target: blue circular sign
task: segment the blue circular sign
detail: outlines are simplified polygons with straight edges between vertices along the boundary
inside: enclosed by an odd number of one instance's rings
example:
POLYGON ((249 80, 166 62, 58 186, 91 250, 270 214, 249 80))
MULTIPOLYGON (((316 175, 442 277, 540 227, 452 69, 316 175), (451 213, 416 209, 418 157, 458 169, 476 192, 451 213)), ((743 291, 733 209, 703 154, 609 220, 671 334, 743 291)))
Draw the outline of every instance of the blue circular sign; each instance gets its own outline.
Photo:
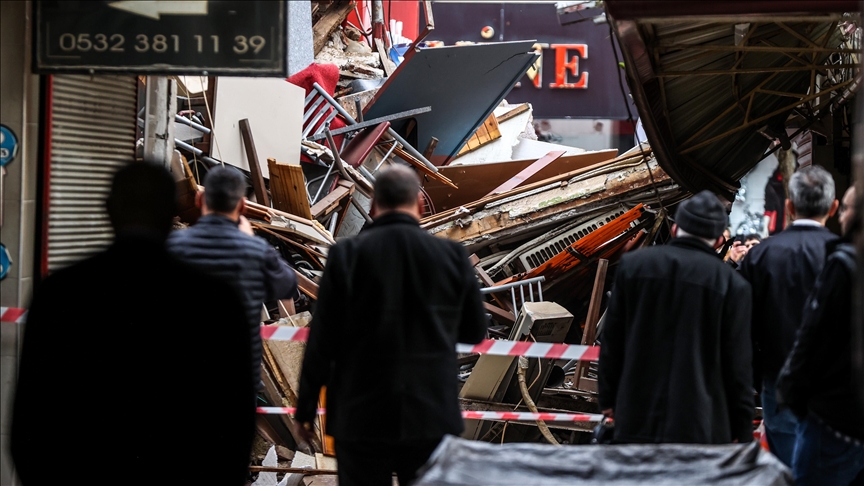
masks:
POLYGON ((0 125, 0 167, 6 166, 10 162, 12 161, 17 154, 19 143, 18 145, 18 140, 14 133, 6 125, 0 125))
POLYGON ((12 263, 11 257, 5 245, 0 244, 0 280, 5 279, 5 278, 12 263))

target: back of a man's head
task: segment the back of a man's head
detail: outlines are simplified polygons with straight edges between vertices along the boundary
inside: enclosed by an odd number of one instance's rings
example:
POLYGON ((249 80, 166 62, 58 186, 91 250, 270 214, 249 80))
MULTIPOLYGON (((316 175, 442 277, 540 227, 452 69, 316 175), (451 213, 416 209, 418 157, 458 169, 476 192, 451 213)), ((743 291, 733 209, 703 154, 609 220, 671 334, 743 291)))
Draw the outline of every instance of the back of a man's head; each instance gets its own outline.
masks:
POLYGON ((234 211, 240 200, 246 195, 247 184, 242 175, 235 169, 224 166, 218 166, 209 170, 203 179, 204 193, 204 202, 211 211, 219 213, 230 213, 234 211))
POLYGON ((374 185, 374 201, 378 209, 385 211, 414 206, 420 189, 420 180, 414 171, 404 166, 395 165, 382 170, 376 177, 374 185))
POLYGON ((112 225, 118 234, 130 231, 145 232, 164 238, 170 232, 173 219, 177 213, 176 184, 168 170, 161 166, 145 162, 136 162, 118 170, 113 179, 106 205, 112 225))
POLYGON ((798 218, 820 218, 826 216, 831 210, 835 197, 835 183, 830 173, 822 167, 810 165, 795 172, 790 179, 788 188, 789 196, 798 218))

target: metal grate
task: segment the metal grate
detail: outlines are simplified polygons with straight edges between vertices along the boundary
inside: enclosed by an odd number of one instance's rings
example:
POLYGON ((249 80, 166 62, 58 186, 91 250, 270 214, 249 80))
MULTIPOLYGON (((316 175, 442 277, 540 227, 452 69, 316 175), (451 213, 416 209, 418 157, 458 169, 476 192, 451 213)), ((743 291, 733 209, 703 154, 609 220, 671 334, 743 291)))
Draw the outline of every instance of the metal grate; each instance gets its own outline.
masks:
POLYGON ((587 221, 562 234, 556 238, 547 242, 530 252, 523 253, 519 258, 525 271, 529 271, 541 265, 556 255, 564 251, 571 245, 578 240, 624 214, 627 210, 625 207, 621 206, 614 210, 587 221))
POLYGON ((114 172, 135 160, 136 131, 137 81, 135 77, 118 76, 53 75, 52 80, 51 109, 50 168, 47 261, 49 273, 89 256, 107 247, 114 238, 104 205, 114 172))

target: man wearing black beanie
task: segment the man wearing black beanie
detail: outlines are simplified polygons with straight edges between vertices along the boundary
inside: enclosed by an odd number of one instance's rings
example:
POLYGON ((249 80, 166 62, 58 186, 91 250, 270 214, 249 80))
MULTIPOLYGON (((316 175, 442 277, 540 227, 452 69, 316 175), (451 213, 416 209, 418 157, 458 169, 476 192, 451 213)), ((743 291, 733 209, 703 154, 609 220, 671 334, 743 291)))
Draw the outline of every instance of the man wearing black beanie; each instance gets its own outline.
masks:
POLYGON ((672 229, 673 240, 667 245, 649 247, 623 256, 618 267, 603 329, 600 336, 601 346, 599 365, 599 401, 604 414, 614 420, 614 441, 620 443, 701 443, 716 444, 752 441, 752 421, 754 410, 754 393, 752 385, 750 322, 751 316, 751 286, 718 256, 714 248, 721 244, 723 232, 727 225, 727 214, 720 200, 711 192, 703 191, 679 204, 672 229))

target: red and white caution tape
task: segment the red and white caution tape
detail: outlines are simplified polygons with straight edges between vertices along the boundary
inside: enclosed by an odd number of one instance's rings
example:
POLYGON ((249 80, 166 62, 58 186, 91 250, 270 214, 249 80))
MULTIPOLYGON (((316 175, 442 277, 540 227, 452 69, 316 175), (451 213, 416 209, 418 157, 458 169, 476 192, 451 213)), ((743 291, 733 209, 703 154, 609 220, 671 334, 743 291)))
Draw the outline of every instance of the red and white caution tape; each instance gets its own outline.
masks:
POLYGON ((600 414, 582 414, 548 413, 514 412, 475 411, 462 411, 463 419, 489 420, 498 421, 533 421, 542 420, 548 422, 600 422, 604 416, 600 414))
POLYGON ((308 339, 309 331, 309 327, 298 327, 274 325, 265 325, 261 327, 261 333, 262 339, 267 340, 298 341, 304 342, 308 339))
POLYGON ((521 356, 537 358, 560 359, 572 359, 590 361, 595 361, 599 359, 599 347, 593 346, 575 345, 521 341, 487 340, 475 345, 457 344, 456 349, 457 353, 486 354, 508 356, 521 356))
POLYGON ((0 322, 23 323, 26 319, 27 309, 7 307, 0 307, 0 322))
MULTIPOLYGON (((558 359, 572 359, 588 361, 597 361, 599 357, 599 347, 592 346, 502 340, 492 340, 488 339, 476 345, 458 343, 456 347, 458 353, 499 355, 504 356, 522 356, 535 358, 558 359)), ((262 339, 269 340, 307 341, 310 328, 273 325, 266 325, 261 328, 262 339)))
MULTIPOLYGON (((548 422, 598 422, 602 420, 603 416, 599 414, 583 414, 549 413, 513 412, 481 411, 463 411, 462 415, 464 419, 500 421, 533 421, 542 420, 548 422)), ((257 407, 258 414, 294 414, 297 409, 288 407, 257 407)), ((326 409, 318 409, 317 413, 321 415, 326 413, 326 409)))

